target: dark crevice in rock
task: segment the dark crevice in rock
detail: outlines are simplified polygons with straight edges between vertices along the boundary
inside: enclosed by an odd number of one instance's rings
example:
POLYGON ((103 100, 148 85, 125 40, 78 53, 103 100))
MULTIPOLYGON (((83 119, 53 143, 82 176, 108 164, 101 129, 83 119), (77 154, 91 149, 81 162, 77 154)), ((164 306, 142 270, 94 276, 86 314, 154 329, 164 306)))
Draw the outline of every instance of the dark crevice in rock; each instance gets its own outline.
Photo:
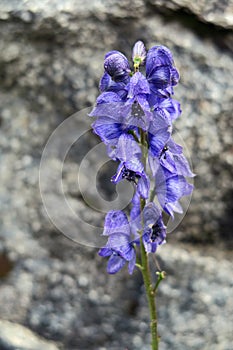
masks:
POLYGON ((6 253, 1 253, 0 256, 0 278, 3 278, 8 276, 12 269, 13 269, 14 265, 10 259, 8 257, 6 253))
POLYGON ((183 27, 190 30, 203 39, 209 39, 213 41, 215 45, 221 49, 227 52, 233 52, 233 38, 232 40, 233 32, 231 29, 224 28, 219 25, 210 23, 203 20, 203 21, 196 15, 186 8, 181 8, 175 11, 164 8, 157 7, 152 5, 147 6, 151 10, 148 12, 148 16, 153 16, 153 13, 161 14, 166 22, 177 22, 181 23, 183 27))

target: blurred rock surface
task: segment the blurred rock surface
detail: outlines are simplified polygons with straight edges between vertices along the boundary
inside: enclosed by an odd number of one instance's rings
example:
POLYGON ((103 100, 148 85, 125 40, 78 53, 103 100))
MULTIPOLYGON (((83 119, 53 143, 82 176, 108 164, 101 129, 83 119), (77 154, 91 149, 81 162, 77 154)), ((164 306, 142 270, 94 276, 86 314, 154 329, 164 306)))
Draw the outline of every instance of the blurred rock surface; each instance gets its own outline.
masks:
POLYGON ((29 330, 21 325, 11 322, 0 320, 0 346, 1 350, 13 350, 17 349, 22 350, 58 350, 57 346, 51 342, 46 341, 29 330))
MULTIPOLYGON (((232 287, 230 253, 224 254, 223 249, 232 247, 232 193, 232 168, 233 160, 232 137, 232 90, 233 72, 232 49, 232 1, 190 1, 95 0, 84 3, 80 0, 50 1, 1 1, 0 10, 0 129, 1 165, 0 198, 1 210, 0 233, 0 254, 7 257, 11 266, 10 271, 0 279, 0 314, 3 319, 23 324, 47 339, 59 341, 59 348, 69 350, 100 349, 149 349, 148 315, 140 278, 137 273, 129 280, 125 271, 114 277, 105 274, 105 262, 98 258, 95 250, 78 246, 60 234, 48 219, 42 203, 38 184, 41 155, 48 138, 58 125, 72 114, 94 104, 98 91, 98 81, 102 73, 103 57, 108 50, 119 49, 130 58, 132 46, 137 39, 144 40, 148 48, 158 43, 166 45, 173 51, 176 64, 181 74, 181 82, 175 90, 175 98, 181 102, 183 112, 176 126, 187 147, 196 174, 195 189, 190 208, 181 225, 168 239, 168 247, 162 247, 159 254, 162 268, 168 271, 168 278, 163 284, 159 295, 160 317, 161 349, 205 349, 230 350, 232 345, 231 327, 232 323, 230 291, 232 287), (177 240, 198 243, 201 249, 188 245, 183 248, 178 247, 177 240), (212 243, 208 251, 203 244, 212 243)), ((76 182, 81 159, 98 141, 87 134, 81 148, 74 145, 67 156, 64 167, 59 157, 59 150, 49 162, 47 189, 53 203, 60 204, 60 197, 53 174, 63 166, 64 192, 71 207, 85 223, 78 228, 70 216, 63 219, 72 232, 79 231, 81 239, 90 238, 86 223, 101 226, 104 214, 92 210, 86 206, 76 182)), ((89 189, 90 181, 83 176, 84 188, 89 189)), ((58 205, 55 211, 62 217, 62 208, 58 205)), ((88 165, 94 173, 92 160, 88 165)))

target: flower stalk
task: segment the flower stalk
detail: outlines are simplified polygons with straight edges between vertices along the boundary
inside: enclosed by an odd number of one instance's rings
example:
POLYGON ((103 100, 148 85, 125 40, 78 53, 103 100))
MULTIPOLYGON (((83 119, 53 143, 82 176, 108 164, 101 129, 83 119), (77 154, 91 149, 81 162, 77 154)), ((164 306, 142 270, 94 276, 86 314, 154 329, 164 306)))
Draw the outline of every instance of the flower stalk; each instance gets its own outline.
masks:
POLYGON ((151 349, 154 350, 158 350, 159 346, 159 340, 157 326, 157 313, 156 309, 155 290, 151 283, 151 277, 149 265, 149 260, 143 244, 141 244, 141 252, 142 268, 141 270, 145 287, 148 304, 150 313, 150 321, 151 343, 151 349))
POLYGON ((175 212, 181 213, 182 209, 179 202, 182 197, 192 194, 193 186, 187 182, 186 178, 194 176, 182 151, 182 147, 174 142, 172 135, 172 125, 181 113, 180 103, 172 98, 174 88, 179 80, 179 74, 174 65, 172 54, 167 47, 159 45, 152 47, 147 53, 143 41, 139 41, 134 45, 132 57, 133 65, 132 70, 126 57, 120 51, 110 51, 105 55, 104 66, 104 72, 99 85, 101 93, 97 99, 96 104, 89 116, 96 118, 92 126, 94 131, 106 145, 108 154, 111 159, 119 163, 116 173, 110 180, 116 184, 124 179, 134 185, 134 195, 131 202, 131 208, 129 216, 122 210, 111 210, 106 214, 103 235, 108 237, 106 245, 99 250, 99 256, 108 257, 107 270, 108 274, 115 274, 127 264, 129 274, 133 273, 135 267, 138 267, 142 274, 150 313, 151 349, 158 350, 159 340, 157 325, 156 296, 158 288, 165 275, 163 271, 157 272, 157 281, 152 283, 152 273, 149 262, 149 254, 156 252, 159 247, 166 242, 166 227, 164 223, 164 212, 173 218, 175 212), (145 76, 140 71, 141 65, 145 65, 145 76))

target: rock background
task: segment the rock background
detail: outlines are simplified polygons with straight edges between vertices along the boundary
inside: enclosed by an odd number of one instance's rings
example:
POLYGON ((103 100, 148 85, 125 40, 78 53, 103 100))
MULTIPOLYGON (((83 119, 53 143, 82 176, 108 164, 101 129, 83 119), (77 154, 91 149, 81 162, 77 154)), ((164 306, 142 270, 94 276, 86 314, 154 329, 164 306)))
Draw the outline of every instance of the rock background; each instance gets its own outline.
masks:
MULTIPOLYGON (((41 200, 38 183, 38 172, 43 149, 53 130, 70 115, 94 104, 98 91, 98 81, 101 75, 104 53, 117 48, 129 57, 135 40, 142 39, 148 48, 158 43, 166 45, 172 50, 182 80, 175 90, 175 98, 181 101, 183 113, 176 126, 189 151, 196 176, 194 194, 187 214, 181 224, 158 254, 161 268, 167 271, 168 277, 162 286, 158 297, 161 350, 213 349, 232 350, 232 263, 231 259, 233 218, 232 213, 232 171, 233 155, 232 140, 233 34, 233 5, 231 1, 198 1, 194 3, 184 0, 163 1, 95 0, 84 3, 80 0, 44 1, 1 0, 0 5, 0 125, 1 167, 0 196, 1 211, 0 230, 0 319, 0 349, 63 349, 68 350, 103 349, 149 349, 148 315, 140 276, 136 273, 129 279, 125 270, 113 277, 105 274, 105 261, 97 257, 96 249, 80 246, 65 238, 48 219, 41 200), (24 335, 19 340, 7 336, 10 332, 24 335), (27 328, 36 333, 30 336, 27 328)), ((87 208, 75 183, 81 157, 75 146, 67 157, 63 175, 65 193, 77 212, 88 222, 101 225, 104 216, 87 208)), ((48 176, 48 192, 58 204, 60 194, 54 190, 54 179, 48 176)), ((82 154, 86 153, 98 140, 89 135, 83 141, 82 154)), ((77 228, 69 218, 63 218, 73 230, 88 236, 85 226, 77 228)), ((59 156, 54 156, 49 165, 52 172, 61 166, 59 156)), ((63 214, 58 205, 57 212, 63 214)))

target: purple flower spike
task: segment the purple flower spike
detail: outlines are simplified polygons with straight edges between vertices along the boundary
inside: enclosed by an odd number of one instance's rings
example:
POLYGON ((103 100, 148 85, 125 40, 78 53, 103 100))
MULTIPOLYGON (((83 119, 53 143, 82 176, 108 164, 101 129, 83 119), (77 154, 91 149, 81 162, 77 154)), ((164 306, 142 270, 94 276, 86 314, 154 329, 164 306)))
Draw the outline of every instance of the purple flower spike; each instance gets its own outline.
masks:
POLYGON ((114 161, 119 162, 118 168, 111 181, 116 184, 125 179, 134 186, 134 195, 131 202, 130 215, 130 222, 124 212, 119 210, 112 210, 106 215, 103 235, 107 236, 107 244, 99 250, 99 256, 108 257, 107 272, 114 275, 127 264, 130 275, 133 271, 136 263, 136 247, 142 243, 147 253, 155 253, 159 245, 165 244, 166 230, 162 216, 164 212, 174 218, 174 212, 182 213, 182 208, 179 202, 183 196, 187 196, 192 193, 193 187, 185 178, 194 176, 187 160, 183 154, 183 148, 172 139, 173 122, 181 115, 180 103, 172 98, 173 89, 179 80, 179 74, 174 65, 172 53, 167 47, 160 45, 153 46, 147 53, 143 41, 136 41, 132 51, 133 68, 132 72, 127 58, 120 51, 111 51, 106 54, 104 62, 104 74, 100 80, 99 87, 101 92, 92 111, 88 116, 96 118, 92 125, 93 130, 106 145, 108 156, 114 161), (145 64, 145 74, 139 69, 145 64), (154 200, 160 204, 155 205, 154 200))
POLYGON ((117 51, 110 51, 110 52, 106 54, 104 62, 104 68, 105 70, 111 77, 115 82, 124 82, 129 79, 130 68, 129 63, 127 59, 121 52, 117 51))

